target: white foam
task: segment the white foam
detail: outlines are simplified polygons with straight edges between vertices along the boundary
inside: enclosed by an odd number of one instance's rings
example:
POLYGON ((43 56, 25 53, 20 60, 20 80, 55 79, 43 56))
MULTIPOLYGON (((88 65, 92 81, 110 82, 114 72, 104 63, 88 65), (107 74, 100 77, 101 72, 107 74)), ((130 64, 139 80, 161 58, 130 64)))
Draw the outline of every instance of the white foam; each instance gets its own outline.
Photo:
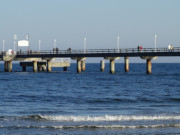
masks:
POLYGON ((58 121, 72 121, 76 122, 85 121, 146 121, 163 120, 180 120, 180 116, 165 116, 161 115, 157 116, 139 116, 133 115, 129 116, 125 115, 117 115, 113 116, 113 115, 95 116, 65 116, 61 115, 57 116, 45 115, 40 115, 40 117, 47 120, 58 121))
POLYGON ((51 127, 57 129, 61 129, 76 128, 102 128, 113 129, 117 128, 118 129, 124 129, 129 128, 133 129, 138 128, 159 128, 174 127, 178 127, 179 129, 180 125, 180 124, 159 124, 155 125, 84 125, 68 126, 53 126, 51 127))
POLYGON ((62 129, 87 129, 87 128, 91 129, 95 129, 95 128, 99 129, 103 128, 108 129, 124 129, 131 128, 129 129, 144 128, 164 128, 171 127, 180 128, 180 124, 158 124, 156 125, 49 125, 43 126, 42 124, 42 126, 26 125, 21 125, 11 126, 13 127, 9 126, 0 126, 0 128, 27 128, 25 129, 30 128, 47 128, 62 129))

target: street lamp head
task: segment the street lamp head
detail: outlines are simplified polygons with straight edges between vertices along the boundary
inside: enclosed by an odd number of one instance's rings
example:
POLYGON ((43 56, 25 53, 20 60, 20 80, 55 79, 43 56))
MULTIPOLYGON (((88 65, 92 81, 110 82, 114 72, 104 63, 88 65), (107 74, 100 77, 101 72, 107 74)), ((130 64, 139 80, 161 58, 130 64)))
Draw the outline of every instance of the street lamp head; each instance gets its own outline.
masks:
POLYGON ((18 39, 17 38, 17 35, 15 33, 14 35, 14 40, 18 39))

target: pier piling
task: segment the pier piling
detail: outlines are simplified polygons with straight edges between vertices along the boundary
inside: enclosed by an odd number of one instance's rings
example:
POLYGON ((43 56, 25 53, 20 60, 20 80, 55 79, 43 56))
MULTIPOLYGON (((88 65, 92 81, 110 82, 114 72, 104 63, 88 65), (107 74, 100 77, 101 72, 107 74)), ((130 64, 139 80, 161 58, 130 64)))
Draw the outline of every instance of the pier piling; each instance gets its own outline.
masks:
POLYGON ((37 61, 33 61, 33 72, 37 72, 37 61))
POLYGON ((147 59, 146 62, 146 68, 147 74, 151 74, 152 72, 152 70, 151 59, 147 59))
POLYGON ((26 66, 22 66, 22 71, 26 71, 26 66))
POLYGON ((124 67, 125 65, 125 72, 129 72, 129 57, 124 57, 125 63, 124 67))
POLYGON ((100 71, 104 72, 105 68, 105 61, 101 60, 103 61, 100 61, 100 71))
POLYGON ((63 71, 67 71, 67 67, 63 67, 63 71))
POLYGON ((51 64, 51 60, 47 60, 47 72, 51 72, 52 71, 51 64))
POLYGON ((11 60, 9 61, 5 61, 5 66, 4 64, 5 67, 4 68, 5 72, 12 72, 12 61, 11 60))
POLYGON ((157 56, 143 56, 140 58, 145 59, 146 59, 146 72, 147 74, 151 74, 152 72, 152 67, 151 60, 153 59, 157 59, 157 56))
POLYGON ((44 64, 42 67, 42 71, 46 71, 46 66, 44 64))
POLYGON ((81 73, 81 60, 77 60, 77 73, 81 73))
POLYGON ((42 71, 42 66, 38 66, 38 71, 42 71))
POLYGON ((112 60, 111 58, 110 63, 110 73, 113 74, 115 73, 115 60, 112 60))
POLYGON ((81 64, 82 71, 85 71, 86 65, 85 60, 83 60, 82 59, 81 64))
POLYGON ((7 72, 8 70, 8 61, 4 61, 4 71, 7 72))

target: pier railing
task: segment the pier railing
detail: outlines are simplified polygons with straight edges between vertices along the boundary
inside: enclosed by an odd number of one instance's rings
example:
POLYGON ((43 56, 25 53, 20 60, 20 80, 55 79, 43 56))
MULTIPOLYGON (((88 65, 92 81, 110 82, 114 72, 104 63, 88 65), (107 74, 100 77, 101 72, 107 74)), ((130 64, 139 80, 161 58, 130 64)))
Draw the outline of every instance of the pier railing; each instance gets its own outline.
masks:
MULTIPOLYGON (((135 48, 119 49, 94 49, 78 50, 69 50, 71 49, 63 50, 51 50, 35 51, 20 51, 16 52, 16 55, 34 55, 38 54, 36 55, 43 54, 95 54, 112 53, 141 53, 141 52, 145 53, 149 53, 164 52, 180 52, 180 47, 176 47, 172 49, 164 48, 147 48, 139 49, 135 48)), ((2 51, 1 54, 3 53, 2 51)))
POLYGON ((49 50, 35 51, 29 50, 31 51, 22 51, 12 52, 12 54, 7 54, 7 52, 0 52, 1 57, 2 56, 9 55, 38 55, 55 54, 126 54, 130 53, 128 54, 139 53, 153 53, 151 54, 160 52, 162 53, 173 52, 171 53, 175 52, 179 52, 180 54, 180 47, 174 47, 173 49, 163 48, 147 48, 139 49, 135 48, 119 49, 94 49, 78 50, 73 50, 69 49, 65 50, 49 50))

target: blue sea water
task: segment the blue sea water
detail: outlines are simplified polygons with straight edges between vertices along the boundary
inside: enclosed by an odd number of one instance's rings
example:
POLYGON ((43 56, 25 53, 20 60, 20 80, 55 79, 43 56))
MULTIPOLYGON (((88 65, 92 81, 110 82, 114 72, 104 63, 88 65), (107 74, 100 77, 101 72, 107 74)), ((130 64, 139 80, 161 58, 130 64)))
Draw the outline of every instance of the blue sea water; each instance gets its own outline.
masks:
POLYGON ((116 64, 116 74, 109 74, 109 64, 106 63, 105 72, 100 72, 100 65, 96 63, 93 64, 86 64, 86 70, 80 74, 76 74, 76 64, 71 64, 67 72, 63 72, 63 68, 53 68, 53 72, 49 73, 45 72, 32 73, 32 68, 29 67, 26 72, 22 72, 19 64, 13 64, 13 72, 11 73, 4 72, 4 65, 0 63, 0 135, 6 135, 10 134, 17 135, 41 135, 76 134, 180 134, 180 64, 166 63, 157 64, 155 63, 152 64, 152 74, 148 75, 146 73, 146 67, 145 63, 130 64, 130 70, 128 73, 124 72, 124 64, 116 64))

